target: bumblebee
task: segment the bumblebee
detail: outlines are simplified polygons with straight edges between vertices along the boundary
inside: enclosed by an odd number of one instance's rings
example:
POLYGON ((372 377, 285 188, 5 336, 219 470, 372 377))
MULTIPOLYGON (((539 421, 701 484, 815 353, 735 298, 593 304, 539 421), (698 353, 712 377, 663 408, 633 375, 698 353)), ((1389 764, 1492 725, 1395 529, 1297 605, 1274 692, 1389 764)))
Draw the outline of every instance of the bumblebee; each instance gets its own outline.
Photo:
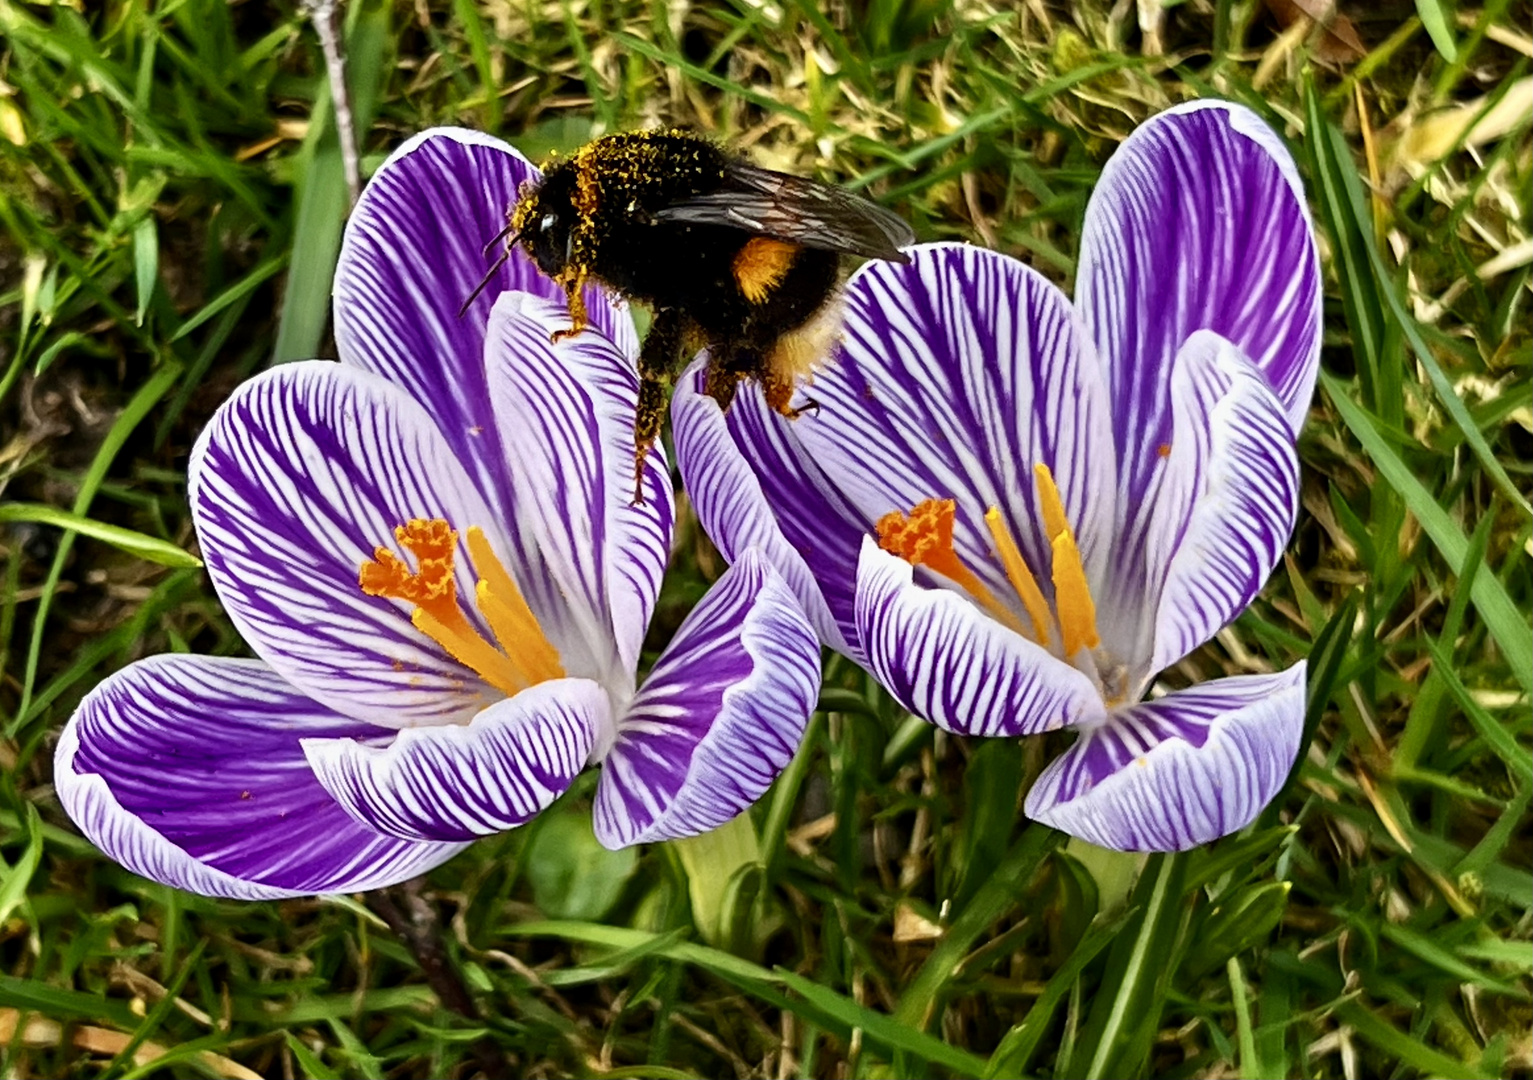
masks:
POLYGON ((756 167, 705 138, 681 130, 618 133, 597 139, 549 167, 539 182, 524 185, 508 215, 504 259, 519 243, 540 269, 566 291, 572 326, 558 337, 578 334, 586 323, 581 290, 589 279, 651 308, 654 317, 638 358, 640 389, 635 425, 637 502, 644 458, 660 432, 669 388, 685 357, 707 348, 706 392, 727 410, 742 380, 757 379, 774 409, 790 417, 794 381, 827 352, 838 327, 835 305, 841 254, 908 262, 900 247, 914 242, 913 230, 895 214, 836 186, 756 167))

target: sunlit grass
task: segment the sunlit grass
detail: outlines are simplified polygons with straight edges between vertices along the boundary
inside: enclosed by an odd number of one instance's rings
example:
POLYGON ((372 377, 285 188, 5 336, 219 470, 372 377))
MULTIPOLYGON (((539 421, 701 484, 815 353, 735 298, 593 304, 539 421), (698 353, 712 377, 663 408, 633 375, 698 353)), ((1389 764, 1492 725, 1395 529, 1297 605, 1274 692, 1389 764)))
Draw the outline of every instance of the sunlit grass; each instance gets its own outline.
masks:
MULTIPOLYGON (((1137 121, 1188 96, 1220 95, 1252 104, 1291 140, 1326 240, 1326 368, 1301 445, 1304 513, 1284 564, 1250 612, 1166 676, 1173 683, 1310 662, 1310 744, 1286 793, 1251 830, 1197 853, 1149 859, 1136 879, 1022 820, 1019 803, 1048 746, 960 740, 908 719, 852 664, 830 660, 822 706, 798 759, 751 816, 761 863, 724 882, 665 846, 614 858, 588 840, 590 775, 544 819, 475 848, 431 875, 420 890, 477 1020, 442 998, 371 899, 250 905, 200 900, 134 878, 80 840, 50 791, 52 739, 84 692, 129 660, 159 651, 243 652, 192 554, 183 472, 195 434, 237 381, 275 360, 331 354, 327 292, 348 200, 318 42, 294 10, 255 2, 109 0, 75 7, 0 2, 0 636, 0 852, 0 1069, 15 1076, 462 1076, 504 1060, 504 1076, 1505 1076, 1533 1070, 1532 590, 1533 352, 1528 333, 1533 103, 1528 3, 1343 9, 1369 54, 1321 63, 1324 32, 1288 27, 1256 3, 1177 4, 1143 27, 1137 6, 874 1, 856 4, 351 2, 345 28, 365 172, 411 132, 442 122, 492 129, 537 157, 612 129, 686 123, 743 147, 761 163, 854 185, 908 217, 923 239, 960 238, 1011 252, 1067 284, 1086 199, 1103 161, 1137 121)), ((722 562, 686 522, 650 644, 665 640, 722 562)))

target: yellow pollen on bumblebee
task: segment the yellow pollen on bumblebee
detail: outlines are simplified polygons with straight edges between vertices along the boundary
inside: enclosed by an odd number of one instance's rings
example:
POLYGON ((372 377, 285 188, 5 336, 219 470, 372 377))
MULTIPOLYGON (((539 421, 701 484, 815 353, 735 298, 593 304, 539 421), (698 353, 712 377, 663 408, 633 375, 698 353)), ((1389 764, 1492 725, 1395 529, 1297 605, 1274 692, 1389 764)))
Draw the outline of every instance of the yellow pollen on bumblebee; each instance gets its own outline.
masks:
POLYGON ((458 601, 454 564, 458 533, 443 519, 414 519, 394 528, 396 541, 415 557, 417 567, 413 572, 390 548, 376 547, 373 559, 361 563, 358 586, 366 595, 402 599, 415 605, 411 623, 490 684, 510 696, 540 682, 563 677, 564 671, 557 651, 547 639, 515 583, 477 526, 467 528, 466 539, 477 574, 475 603, 495 635, 499 648, 487 641, 468 620, 458 601))
POLYGON ((983 516, 996 553, 1030 623, 1028 627, 961 562, 952 544, 957 505, 953 499, 930 499, 920 502, 908 514, 896 510, 880 518, 876 526, 880 547, 914 565, 922 565, 958 584, 1001 622, 1046 648, 1050 647, 1050 625, 1058 624, 1063 657, 1070 660, 1081 648, 1096 649, 1100 644, 1095 618, 1095 609, 1081 556, 1050 469, 1041 463, 1034 470, 1043 529, 1050 546, 1051 578, 1054 588, 1054 609, 1051 616, 1050 607, 998 507, 990 507, 983 516))

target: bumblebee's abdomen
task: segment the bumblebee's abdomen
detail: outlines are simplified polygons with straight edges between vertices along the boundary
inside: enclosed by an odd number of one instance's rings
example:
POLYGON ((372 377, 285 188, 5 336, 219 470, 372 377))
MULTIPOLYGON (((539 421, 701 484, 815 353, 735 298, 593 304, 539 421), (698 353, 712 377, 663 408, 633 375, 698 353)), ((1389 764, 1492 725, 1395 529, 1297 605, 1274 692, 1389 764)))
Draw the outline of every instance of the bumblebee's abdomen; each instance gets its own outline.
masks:
POLYGON ((632 298, 654 306, 682 308, 705 330, 729 333, 766 318, 789 329, 810 317, 834 288, 838 264, 836 253, 800 247, 727 227, 670 223, 630 228, 604 238, 594 270, 605 283, 632 298))

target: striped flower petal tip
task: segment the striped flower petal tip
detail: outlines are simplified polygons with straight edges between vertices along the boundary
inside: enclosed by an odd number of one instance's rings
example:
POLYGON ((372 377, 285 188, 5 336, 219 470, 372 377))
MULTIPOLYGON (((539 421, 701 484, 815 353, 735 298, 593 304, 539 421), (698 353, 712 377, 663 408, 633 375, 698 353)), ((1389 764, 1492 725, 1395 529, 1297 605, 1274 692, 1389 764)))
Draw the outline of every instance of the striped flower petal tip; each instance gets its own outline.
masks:
POLYGON ((411 878, 450 858, 475 838, 521 825, 559 798, 586 766, 600 765, 594 820, 600 840, 612 846, 692 835, 726 822, 759 798, 794 753, 819 692, 820 639, 774 560, 747 546, 677 632, 641 685, 638 659, 671 548, 675 500, 665 453, 650 452, 634 504, 636 337, 624 306, 594 291, 587 299, 591 327, 569 337, 566 310, 543 278, 514 256, 460 317, 459 309, 485 270, 481 245, 496 234, 533 167, 506 145, 476 133, 445 128, 411 139, 374 176, 348 224, 336 277, 335 318, 342 361, 284 364, 240 386, 207 426, 189 464, 189 496, 211 582, 258 660, 165 655, 136 663, 110 677, 84 700, 62 734, 55 761, 59 798, 86 836, 134 872, 198 894, 252 899, 369 889, 411 878))
POLYGON ((702 524, 727 559, 753 549, 775 563, 826 644, 863 665, 910 710, 955 733, 1008 737, 1072 727, 1080 736, 1029 794, 1028 814, 1099 844, 1126 850, 1181 850, 1242 828, 1273 798, 1297 753, 1303 713, 1303 664, 1279 675, 1221 680, 1144 702, 1156 675, 1208 640, 1252 601, 1282 554, 1296 519, 1300 478, 1295 444, 1317 374, 1322 294, 1315 236, 1296 168, 1280 138, 1246 107, 1210 100, 1175 108, 1141 125, 1112 157, 1088 206, 1074 301, 1023 263, 999 254, 952 243, 914 247, 909 265, 868 264, 847 284, 841 340, 807 391, 818 407, 789 422, 746 392, 726 416, 705 396, 697 367, 684 376, 671 410, 679 464, 702 524))

